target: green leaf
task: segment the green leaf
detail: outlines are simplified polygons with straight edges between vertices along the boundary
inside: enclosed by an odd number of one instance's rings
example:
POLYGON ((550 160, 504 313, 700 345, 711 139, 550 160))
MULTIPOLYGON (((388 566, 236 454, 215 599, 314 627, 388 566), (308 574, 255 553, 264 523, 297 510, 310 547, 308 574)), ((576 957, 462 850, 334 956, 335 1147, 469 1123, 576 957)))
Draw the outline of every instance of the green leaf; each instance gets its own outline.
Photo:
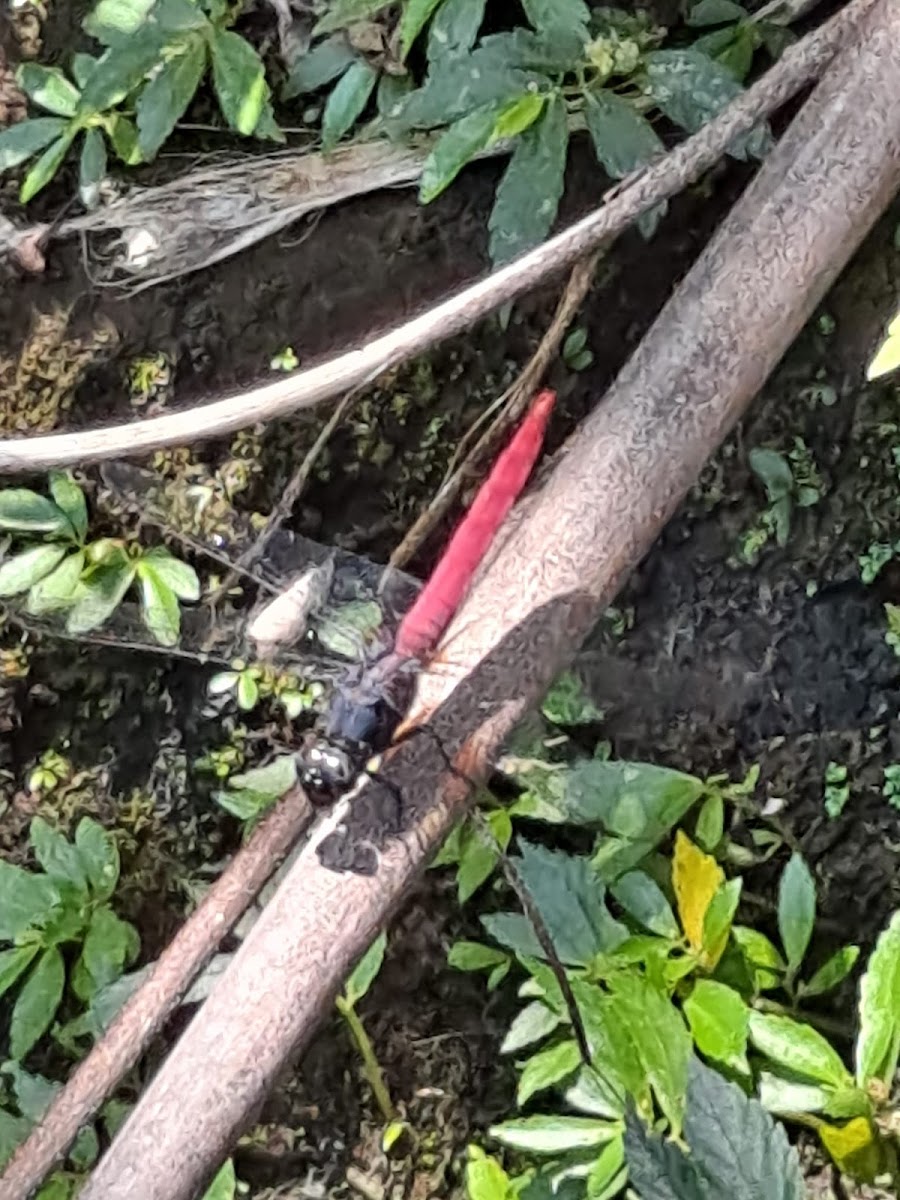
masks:
POLYGON ((588 1149, 603 1146, 617 1136, 621 1129, 620 1124, 588 1118, 547 1114, 514 1119, 489 1127, 489 1135, 503 1145, 531 1154, 556 1156, 565 1152, 588 1149))
POLYGON ((724 803, 722 795, 718 792, 714 792, 704 802, 698 815, 695 833, 696 840, 703 850, 709 853, 713 853, 721 841, 724 834, 724 803))
POLYGON ((83 817, 76 828, 75 842, 87 875, 92 891, 97 898, 108 899, 114 892, 119 878, 120 866, 118 847, 115 840, 100 824, 88 817, 83 817))
POLYGON ((840 1057, 824 1037, 811 1027, 787 1017, 753 1011, 751 1015, 749 1028, 750 1038, 757 1050, 780 1068, 807 1079, 837 1088, 852 1085, 852 1078, 840 1057))
POLYGON ((645 1200, 760 1200, 804 1200, 805 1190, 796 1152, 789 1144, 784 1131, 755 1100, 750 1099, 735 1085, 727 1082, 714 1071, 693 1060, 688 1088, 684 1135, 690 1154, 650 1130, 634 1117, 628 1116, 625 1144, 630 1186, 645 1200))
POLYGON ((466 164, 492 141, 498 111, 496 105, 488 105, 464 116, 452 124, 438 140, 427 157, 422 169, 419 193, 420 204, 428 204, 446 189, 466 164))
POLYGON ((485 41, 471 53, 439 60, 423 85, 409 95, 394 118, 401 130, 445 126, 475 110, 489 104, 500 105, 509 103, 530 92, 547 90, 548 82, 544 75, 521 66, 522 54, 516 44, 508 41, 498 44, 496 37, 485 41))
POLYGON ((16 1062, 12 1061, 3 1065, 3 1073, 11 1078, 16 1104, 20 1112, 33 1124, 41 1120, 55 1095, 59 1092, 61 1085, 53 1082, 40 1075, 27 1072, 16 1062))
POLYGON ((815 922, 816 902, 816 890, 813 878, 802 856, 794 852, 780 879, 778 905, 778 927, 790 971, 796 971, 801 964, 809 944, 815 922))
POLYGON ((70 70, 71 75, 79 89, 83 88, 87 80, 99 61, 97 57, 83 52, 76 52, 72 58, 70 70))
POLYGON ((274 804, 275 798, 271 794, 259 792, 248 789, 218 792, 214 796, 215 801, 224 809, 239 820, 244 821, 254 820, 274 804))
POLYGON ((48 1030, 61 1001, 65 980, 65 968, 62 955, 58 947, 54 946, 44 951, 20 991, 13 1009, 9 1030, 9 1044, 12 1058, 22 1061, 35 1044, 48 1030))
POLYGON ((444 0, 432 21, 429 30, 427 53, 429 63, 435 66, 439 60, 445 61, 451 56, 468 52, 474 44, 484 19, 486 0, 444 0))
POLYGON ((380 971, 385 953, 387 941, 386 933, 383 931, 370 946, 350 975, 344 987, 344 997, 348 1005, 352 1008, 365 996, 380 971))
POLYGON ((136 104, 136 116, 140 151, 144 161, 152 161, 185 112, 199 85, 207 66, 207 44, 201 37, 192 34, 179 48, 181 52, 167 59, 160 70, 142 90, 136 104))
POLYGON ((639 1059, 645 1077, 652 1087, 660 1108, 669 1121, 673 1136, 680 1135, 692 1049, 691 1037, 682 1017, 667 995, 652 984, 645 976, 624 973, 610 979, 609 986, 612 1003, 625 1027, 639 1059))
MULTIPOLYGON (((67 122, 59 118, 43 117, 23 121, 0 131, 0 172, 9 170, 28 160, 58 138, 67 126, 67 122)), ((7 493, 3 491, 0 495, 0 502, 7 493)), ((21 491, 25 489, 9 489, 21 491)))
POLYGON ((141 584, 141 613, 144 623, 156 641, 165 646, 171 646, 177 643, 180 631, 181 615, 177 596, 160 578, 146 558, 137 563, 137 575, 141 584))
POLYGON ((767 1110, 777 1115, 789 1116, 799 1113, 812 1113, 824 1112, 830 1098, 833 1094, 833 1089, 822 1085, 784 1079, 768 1071, 759 1071, 758 1076, 758 1099, 767 1110))
POLYGON ((4 562, 0 569, 0 597, 14 596, 28 590, 51 573, 67 554, 67 547, 58 545, 40 545, 20 553, 4 562))
POLYGON ((27 607, 29 612, 38 615, 63 609, 71 602, 84 566, 85 557, 83 551, 77 550, 65 557, 56 568, 43 578, 29 590, 27 607))
POLYGON ((79 169, 79 195, 86 208, 95 207, 98 200, 98 189, 107 172, 107 157, 106 146, 102 133, 95 127, 86 131, 83 143, 79 169))
POLYGON ((81 1129, 70 1150, 68 1157, 73 1166, 83 1171, 87 1171, 96 1161, 99 1156, 99 1141, 97 1133, 93 1126, 89 1125, 81 1129))
POLYGON ((24 1118, 14 1116, 0 1108, 0 1169, 5 1166, 15 1149, 29 1135, 31 1128, 31 1123, 24 1118))
POLYGON ((26 204, 51 181, 64 160, 74 138, 76 131, 70 127, 58 140, 50 145, 40 156, 27 173, 20 189, 19 197, 21 204, 26 204))
POLYGON ((586 1200, 613 1200, 623 1192, 627 1179, 627 1170, 625 1166, 624 1141, 620 1135, 602 1150, 592 1164, 587 1180, 586 1200))
POLYGON ((750 468, 764 486, 768 500, 772 503, 791 494, 793 487, 793 474, 787 458, 779 452, 770 449, 755 447, 749 452, 748 461, 750 468))
POLYGON ((585 93, 585 117, 598 162, 612 179, 621 179, 651 161, 666 149, 649 123, 633 105, 606 89, 585 93))
POLYGON ((863 1087, 872 1079, 881 1079, 889 1086, 895 1072, 900 1052, 900 910, 894 914, 888 927, 881 933, 860 985, 859 1020, 860 1025, 856 1048, 856 1082, 863 1087))
POLYGON ((744 1060, 746 1053, 749 1024, 749 1009, 741 996, 730 988, 718 982, 700 979, 683 1005, 695 1043, 703 1054, 727 1065, 744 1060))
MULTIPOLYGON (((657 50, 645 55, 647 77, 646 90, 664 114, 689 133, 697 132, 701 126, 714 117, 742 91, 741 85, 729 70, 700 52, 692 50, 657 50)), ((766 126, 762 125, 735 140, 729 145, 729 153, 743 160, 750 154, 762 158, 771 140, 766 126)))
POLYGON ((368 19, 387 7, 390 0, 332 0, 325 15, 319 20, 313 30, 314 37, 341 29, 358 22, 368 19))
POLYGON ((237 1194, 237 1178, 233 1162, 229 1157, 217 1173, 209 1187, 204 1193, 201 1200, 234 1200, 237 1194))
POLYGON ((591 18, 591 12, 583 0, 522 0, 522 5, 529 22, 539 33, 557 26, 579 34, 587 36, 587 27, 591 18))
POLYGON ((276 798, 281 796, 297 783, 297 770, 294 754, 281 755, 266 765, 230 777, 229 785, 241 789, 247 789, 276 798))
POLYGON ((467 827, 462 835, 461 852, 457 874, 458 902, 462 905, 476 892, 492 873, 500 857, 499 849, 490 845, 477 829, 467 827))
POLYGON ((584 1066, 580 1071, 574 1083, 565 1090, 565 1102, 578 1111, 594 1116, 599 1116, 609 1119, 619 1119, 624 1115, 625 1107, 623 1095, 614 1088, 612 1081, 601 1075, 596 1068, 584 1066))
POLYGON ((292 63, 281 96, 286 100, 315 91, 336 79, 358 58, 344 36, 336 35, 312 47, 306 54, 298 55, 292 63))
POLYGON ((848 945, 841 948, 824 963, 814 974, 811 979, 800 984, 797 990, 800 998, 821 995, 837 987, 851 972, 859 956, 859 946, 848 945))
POLYGON ((120 40, 125 36, 133 34, 146 20, 158 0, 100 0, 83 22, 83 27, 88 34, 104 44, 111 44, 111 41, 120 40))
POLYGON ((541 1040, 555 1030, 561 1021, 562 1017, 542 1001, 536 999, 524 1007, 512 1021, 500 1049, 501 1055, 512 1054, 541 1040))
POLYGON ((259 688, 255 678, 247 671, 242 671, 238 676, 236 692, 237 706, 243 711, 251 711, 256 705, 259 699, 259 688))
POLYGON ((247 137, 254 132, 271 93, 266 81, 264 64, 253 46, 239 35, 229 30, 214 29, 209 42, 213 60, 213 81, 221 109, 229 126, 247 137))
POLYGON ((628 931, 622 924, 612 918, 605 904, 605 887, 588 858, 570 855, 521 840, 521 855, 512 860, 521 881, 539 912, 559 958, 564 963, 580 965, 588 963, 597 953, 612 951, 628 937, 628 931))
POLYGON ((486 970, 504 964, 508 961, 508 955, 504 952, 477 942, 458 941, 454 943, 450 948, 447 959, 448 965, 462 971, 477 971, 486 970))
POLYGON ((65 512, 50 500, 28 489, 16 488, 9 488, 0 491, 0 529, 18 532, 39 532, 70 536, 73 532, 71 524, 65 512))
POLYGON ((155 575, 171 589, 179 599, 187 601, 197 601, 200 597, 200 582, 196 572, 190 565, 175 557, 165 548, 157 547, 144 554, 142 562, 151 565, 155 575))
POLYGON ((748 927, 733 926, 732 934, 750 971, 756 991, 772 990, 780 986, 786 967, 784 960, 775 946, 764 934, 748 927))
POLYGON ((121 560, 97 568, 87 577, 83 577, 76 590, 74 600, 67 617, 66 627, 68 632, 74 634, 88 632, 102 625, 116 610, 131 586, 135 576, 136 566, 132 561, 121 560))
POLYGON ((563 189, 569 135, 564 102, 559 95, 553 95, 548 100, 540 117, 520 138, 498 188, 489 221, 491 259, 495 266, 516 258, 545 239, 554 221, 563 189))
POLYGON ((465 1178, 465 1193, 468 1200, 513 1200, 516 1194, 510 1178, 496 1159, 487 1155, 476 1146, 470 1146, 465 1178))
POLYGON ((642 763, 611 762, 594 759, 577 764, 567 773, 565 792, 561 806, 564 820, 569 823, 602 827, 614 837, 601 843, 595 861, 604 879, 612 880, 635 866, 663 840, 705 791, 705 784, 700 779, 670 769, 642 763))
POLYGON ((516 1100, 519 1107, 523 1107, 531 1097, 573 1075, 582 1063, 581 1054, 577 1043, 573 1040, 568 1040, 546 1048, 533 1055, 524 1065, 518 1083, 516 1100))
POLYGON ((141 156, 138 144, 138 136, 136 127, 131 120, 114 113, 109 119, 106 126, 109 139, 118 158, 127 165, 135 165, 141 162, 141 156))
POLYGON ((85 938, 81 959, 94 984, 90 994, 119 978, 133 956, 136 946, 136 933, 132 926, 122 920, 107 906, 103 905, 94 912, 85 938))
POLYGON ((643 927, 664 938, 678 939, 680 935, 679 925, 663 892, 651 877, 641 870, 627 873, 610 885, 610 891, 626 912, 643 927))
POLYGON ((109 47, 102 56, 84 86, 77 114, 87 116, 105 112, 115 106, 134 90, 159 63, 162 57, 164 39, 160 33, 146 28, 139 36, 109 47))
POLYGON ((350 130, 367 105, 378 78, 377 72, 364 61, 358 60, 349 67, 329 95, 322 118, 322 136, 324 150, 330 150, 350 130))
POLYGON ((405 59, 417 38, 431 17, 441 0, 406 0, 403 10, 399 26, 401 50, 401 59, 405 59))
POLYGON ((79 91, 59 68, 43 66, 32 62, 25 62, 16 71, 16 81, 21 89, 36 105, 56 115, 69 118, 75 114, 80 95, 79 91))
POLYGON ((88 527, 88 514, 84 492, 68 472, 54 470, 49 473, 49 489, 54 502, 58 509, 65 514, 79 542, 83 541, 88 527))
POLYGON ((703 925, 703 947, 707 960, 712 963, 717 962, 727 941, 738 906, 742 889, 742 879, 735 878, 720 886, 713 897, 705 913, 703 925))
POLYGON ((33 943, 28 945, 14 947, 0 952, 0 998, 13 986, 30 964, 40 948, 37 944, 33 943))
POLYGON ((11 941, 17 938, 31 928, 39 925, 59 899, 59 892, 53 882, 44 875, 30 872, 0 859, 0 939, 11 941))
POLYGON ((53 880, 70 884, 80 891, 86 891, 88 883, 84 866, 77 848, 58 829, 54 829, 42 816, 38 815, 31 820, 29 840, 38 862, 48 877, 53 880))
MULTIPOLYGON (((546 719, 557 725, 568 726, 577 726, 585 724, 593 724, 603 719, 604 713, 597 707, 586 693, 583 684, 576 674, 567 670, 555 682, 543 700, 541 710, 546 719)), ((584 349, 587 337, 586 330, 576 328, 567 339, 567 346, 576 338, 577 352, 584 349)))
POLYGON ((686 25, 693 27, 701 27, 745 20, 749 15, 746 9, 732 0, 700 0, 690 11, 686 19, 686 25))

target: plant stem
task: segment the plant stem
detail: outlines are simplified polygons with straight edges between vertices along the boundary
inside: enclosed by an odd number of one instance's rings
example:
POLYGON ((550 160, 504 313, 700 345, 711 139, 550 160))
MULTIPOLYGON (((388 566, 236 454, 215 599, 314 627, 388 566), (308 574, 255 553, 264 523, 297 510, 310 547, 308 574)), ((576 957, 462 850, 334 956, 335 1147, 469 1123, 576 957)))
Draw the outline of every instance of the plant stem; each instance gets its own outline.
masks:
POLYGON ((363 1060, 363 1069, 385 1121, 392 1121, 395 1117, 395 1110, 371 1041, 362 1023, 353 1006, 347 1003, 344 997, 338 997, 335 1002, 338 1011, 346 1022, 363 1060))

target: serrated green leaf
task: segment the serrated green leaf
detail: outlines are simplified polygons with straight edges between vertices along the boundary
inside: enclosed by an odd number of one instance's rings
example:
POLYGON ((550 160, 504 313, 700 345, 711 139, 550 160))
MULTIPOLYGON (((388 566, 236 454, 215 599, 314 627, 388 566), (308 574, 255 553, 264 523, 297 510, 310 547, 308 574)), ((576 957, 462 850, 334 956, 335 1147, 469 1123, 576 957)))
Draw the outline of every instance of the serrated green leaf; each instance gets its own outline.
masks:
POLYGON ((824 1037, 810 1026, 787 1017, 753 1011, 751 1015, 749 1028, 750 1038, 757 1050, 781 1068, 800 1077, 837 1088, 852 1085, 852 1077, 837 1053, 824 1037))
POLYGON ((662 937, 676 939, 680 936, 680 929, 667 899, 655 881, 646 872, 634 871, 625 874, 609 886, 611 893, 627 913, 645 928, 662 937))
POLYGON ((516 258, 545 239, 554 221, 563 189, 569 135, 564 102, 559 95, 549 98, 540 117, 520 138, 498 188, 489 221, 491 259, 495 266, 516 258))
POLYGON ((872 1079, 882 1079, 889 1087, 895 1071, 900 1053, 900 910, 893 915, 887 928, 882 933, 868 962, 866 971, 860 984, 859 1021, 860 1025, 856 1048, 856 1082, 863 1087, 872 1079))
POLYGON ((784 871, 779 884, 778 913, 778 925, 789 968, 794 972, 800 965, 807 950, 815 923, 816 901, 816 890, 814 880, 802 856, 795 852, 784 871))
POLYGON ((286 100, 315 91, 336 79, 358 58, 344 36, 336 35, 310 48, 307 53, 297 56, 291 64, 287 79, 282 91, 282 97, 286 100))
POLYGON ((29 974, 17 997, 10 1020, 9 1035, 10 1053, 14 1059, 21 1061, 49 1028, 61 1001, 65 980, 65 968, 62 955, 58 947, 54 946, 44 951, 29 974))
POLYGON ((727 1065, 743 1059, 746 1054, 749 1024, 749 1008, 739 994, 719 982, 701 979, 696 982, 683 1007, 695 1042, 703 1054, 727 1065))
POLYGON ((230 30, 214 29, 209 42, 213 65, 213 82, 222 112, 229 125, 242 135, 249 136, 254 132, 270 96, 270 90, 265 77, 265 67, 257 52, 246 39, 230 30))
POLYGON ((546 1048, 533 1055, 523 1066, 518 1084, 516 1099, 518 1106, 523 1107, 529 1099, 539 1092, 551 1087, 574 1074, 582 1063, 581 1054, 577 1043, 573 1040, 567 1040, 546 1048))
POLYGON ((76 828, 75 843, 82 860, 92 891, 97 898, 108 899, 113 893, 119 878, 120 866, 118 847, 115 840, 99 823, 88 817, 83 817, 76 828))
MULTIPOLYGON (((742 91, 742 87, 729 70, 704 54, 694 50, 657 50, 645 55, 647 91, 662 112, 687 132, 693 133, 727 106, 742 91)), ((734 139, 727 151, 733 156, 742 160, 750 155, 761 158, 769 148, 771 138, 764 124, 746 134, 734 139)))
POLYGON ((162 645, 171 646, 177 643, 180 631, 181 615, 177 596, 172 590, 159 576, 155 569, 145 557, 137 565, 137 574, 141 587, 141 614, 144 623, 156 641, 162 645))
POLYGON ((68 535, 72 533, 72 528, 66 513, 49 499, 27 489, 17 488, 9 488, 0 491, 0 529, 16 532, 39 532, 68 535))
POLYGON ((621 1131, 621 1124, 589 1118, 547 1114, 509 1120, 490 1127, 489 1135, 503 1145, 535 1155, 557 1155, 567 1152, 603 1146, 616 1137, 621 1131))
POLYGON ((401 58, 405 59, 419 35, 431 17, 441 0, 407 0, 404 5, 399 27, 401 50, 401 58))
POLYGON ((428 62, 434 66, 440 61, 457 54, 468 52, 474 44, 484 20, 486 0, 444 0, 430 25, 427 52, 428 62))
POLYGON ((68 472, 54 470, 49 473, 49 489, 54 502, 58 509, 64 513, 72 527, 78 540, 83 541, 88 527, 88 517, 86 499, 83 491, 68 472))
POLYGON ((749 15, 746 9, 732 0, 701 0, 690 9, 685 23, 692 27, 703 27, 712 25, 745 20, 749 15))
POLYGON ((104 112, 116 105, 135 89, 158 64, 162 56, 164 37, 158 32, 146 28, 139 36, 109 47, 99 60, 85 84, 78 107, 78 115, 87 116, 104 112))
POLYGON ((52 881, 42 874, 32 873, 0 859, 0 939, 11 941, 42 922, 59 899, 59 891, 52 881))
POLYGON ((373 942, 360 960, 345 984, 344 991, 344 1000, 352 1008, 365 996, 380 971, 383 962, 387 941, 386 933, 382 932, 373 942))
POLYGON ((200 36, 194 35, 185 40, 178 54, 168 58, 154 78, 142 89, 136 104, 136 117, 140 152, 144 161, 152 161, 185 112, 199 85, 207 67, 207 44, 200 36))
POLYGON ((16 81, 24 93, 38 106, 55 115, 69 118, 74 115, 80 96, 79 91, 59 68, 45 66, 32 62, 25 62, 16 71, 16 81))
POLYGON ((496 106, 490 105, 468 114, 452 124, 437 141, 423 164, 419 192, 419 201, 423 204, 429 203, 442 193, 471 159, 487 146, 492 139, 498 112, 496 106))
POLYGON ((54 571, 67 552, 67 547, 58 545, 41 545, 22 552, 7 560, 0 567, 0 597, 11 597, 28 590, 54 571))
POLYGON ((500 1049, 502 1055, 515 1053, 543 1039, 557 1028, 562 1018, 542 1001, 536 999, 524 1007, 512 1021, 500 1049))
POLYGON ((821 995, 837 987, 852 970, 859 956, 859 946, 848 945, 841 948, 820 967, 808 981, 800 983, 798 990, 798 997, 807 997, 821 995))
POLYGON ((0 951, 0 998, 17 982, 38 953, 39 947, 36 943, 15 947, 0 951))
MULTIPOLYGON (((67 122, 61 118, 43 117, 23 121, 0 131, 0 172, 10 170, 31 158, 57 139, 67 127, 67 122)), ((0 493, 1 499, 4 493, 0 493)))
POLYGON ((71 843, 60 830, 53 828, 42 816, 38 815, 32 819, 29 834, 29 841, 39 864, 48 877, 55 881, 68 883, 80 891, 86 891, 88 882, 84 865, 76 846, 71 843))
POLYGON ((684 1139, 690 1150, 689 1155, 630 1115, 626 1123, 625 1146, 630 1186, 645 1200, 792 1200, 804 1200, 805 1190, 796 1152, 789 1144, 783 1128, 777 1125, 759 1103, 746 1097, 737 1086, 728 1082, 696 1060, 692 1061, 685 1117, 684 1139))
POLYGON ((66 624, 67 631, 72 634, 88 632, 102 625, 116 610, 131 586, 137 569, 134 563, 123 559, 99 566, 88 576, 84 576, 76 589, 73 601, 68 613, 66 624))
POLYGON ((65 608, 72 600, 84 566, 85 557, 83 551, 77 550, 65 557, 54 570, 45 576, 29 590, 27 608, 30 613, 40 615, 65 608))
POLYGON ((332 0, 327 11, 321 18, 313 29, 313 35, 317 36, 345 28, 355 23, 369 19, 388 6, 389 0, 332 0))
POLYGON ((329 95, 322 118, 322 131, 323 147, 328 151, 350 130, 367 105, 378 78, 377 72, 366 62, 358 60, 348 68, 329 95))

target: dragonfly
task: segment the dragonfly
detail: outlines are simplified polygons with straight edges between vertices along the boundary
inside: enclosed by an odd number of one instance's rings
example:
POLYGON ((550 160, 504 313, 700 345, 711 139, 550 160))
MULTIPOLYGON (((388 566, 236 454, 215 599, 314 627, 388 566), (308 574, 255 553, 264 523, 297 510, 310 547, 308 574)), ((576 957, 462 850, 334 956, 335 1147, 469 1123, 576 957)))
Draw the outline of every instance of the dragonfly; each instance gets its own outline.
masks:
MULTIPOLYGON (((202 606, 184 608, 178 645, 162 651, 228 666, 252 647, 249 657, 263 660, 276 654, 279 663, 330 690, 319 726, 297 754, 298 777, 313 801, 329 803, 358 778, 366 762, 388 746, 408 704, 416 673, 426 666, 502 522, 526 484, 541 449, 556 394, 547 389, 537 395, 518 429, 496 460, 425 586, 397 568, 384 568, 361 555, 319 543, 282 527, 267 541, 265 557, 252 568, 252 582, 268 595, 244 612, 219 613, 202 606)), ((203 506, 211 502, 209 488, 189 488, 175 499, 160 475, 119 459, 101 466, 101 492, 152 525, 179 538, 196 551, 241 574, 240 559, 256 541, 252 521, 229 507, 224 530, 213 537, 184 530, 203 528, 203 506)), ((105 644, 160 651, 139 634, 138 615, 123 603, 91 640, 105 644)))

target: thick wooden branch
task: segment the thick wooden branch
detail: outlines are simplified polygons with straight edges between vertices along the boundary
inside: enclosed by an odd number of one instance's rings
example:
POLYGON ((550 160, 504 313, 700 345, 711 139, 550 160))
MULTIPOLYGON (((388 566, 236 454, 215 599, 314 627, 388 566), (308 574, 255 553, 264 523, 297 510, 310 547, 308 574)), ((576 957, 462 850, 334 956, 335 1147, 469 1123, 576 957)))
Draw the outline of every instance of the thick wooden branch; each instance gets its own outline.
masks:
POLYGON ((298 859, 218 985, 140 1100, 81 1193, 82 1200, 189 1200, 198 1195, 266 1095, 289 1056, 308 1041, 351 967, 399 903, 424 862, 465 806, 467 788, 446 765, 445 752, 466 775, 483 775, 500 742, 551 682, 631 570, 641 560, 711 454, 734 424, 900 185, 900 10, 893 0, 877 0, 858 40, 841 54, 590 420, 567 444, 557 465, 520 516, 450 633, 456 659, 468 655, 479 665, 454 688, 434 673, 420 691, 419 711, 433 713, 429 726, 398 747, 387 766, 388 777, 407 799, 399 835, 385 828, 385 800, 377 784, 330 816, 298 859), (317 847, 331 864, 381 854, 376 875, 344 875, 321 864, 317 847))

